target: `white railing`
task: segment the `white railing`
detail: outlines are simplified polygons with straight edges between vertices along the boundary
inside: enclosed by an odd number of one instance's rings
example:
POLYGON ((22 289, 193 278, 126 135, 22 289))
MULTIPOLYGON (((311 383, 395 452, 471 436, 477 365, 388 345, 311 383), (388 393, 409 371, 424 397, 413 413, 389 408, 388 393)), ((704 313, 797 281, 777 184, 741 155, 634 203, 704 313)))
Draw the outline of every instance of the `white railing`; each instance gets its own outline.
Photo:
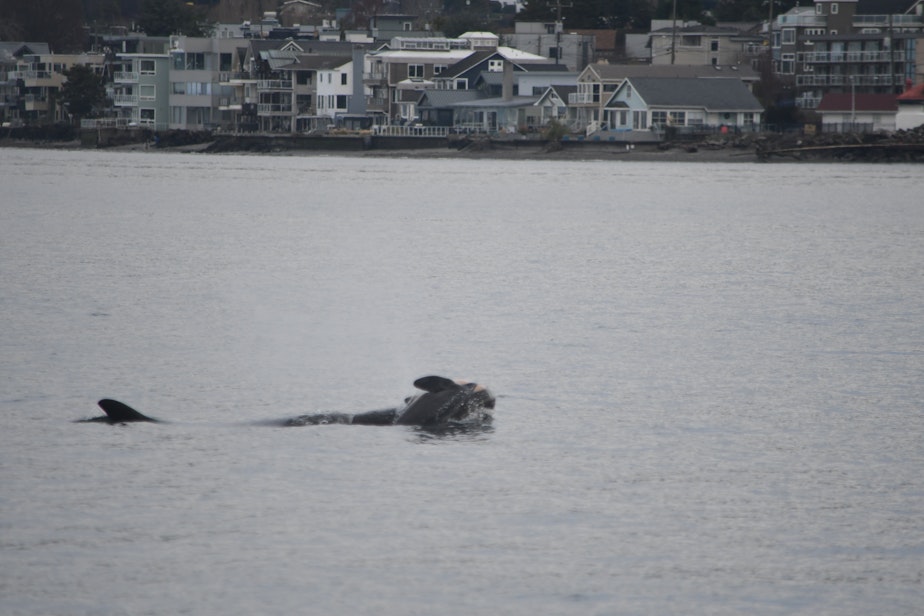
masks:
POLYGON ((260 103, 257 108, 258 114, 262 115, 281 114, 291 114, 292 110, 292 104, 280 104, 260 103))
POLYGON ((81 128, 86 129, 109 128, 127 128, 131 120, 128 118, 97 118, 95 119, 85 119, 81 120, 81 128))
POLYGON ((845 51, 843 52, 806 52, 804 55, 804 61, 810 63, 845 63, 902 61, 903 55, 901 51, 845 51))
POLYGON ((594 100, 595 96, 593 92, 579 92, 575 93, 570 93, 568 96, 568 105, 579 104, 589 104, 599 102, 594 100))
POLYGON ((857 86, 884 86, 904 83, 904 74, 898 74, 891 75, 887 74, 879 74, 877 75, 796 75, 796 82, 798 86, 850 86, 851 84, 857 86))
POLYGON ((120 106, 132 106, 137 105, 139 99, 137 95, 118 94, 112 97, 114 104, 120 106))
POLYGON ((292 90, 292 80, 258 80, 258 89, 263 90, 292 90))
POLYGON ((585 135, 589 136, 590 135, 598 130, 599 130, 600 126, 599 122, 595 120, 586 125, 585 131, 585 135))
POLYGON ((113 79, 115 82, 132 83, 139 81, 139 73, 135 72, 118 71, 113 74, 113 79))
POLYGON ((379 125, 372 128, 374 134, 382 136, 409 137, 446 137, 449 132, 449 127, 441 126, 406 126, 384 125, 379 125))

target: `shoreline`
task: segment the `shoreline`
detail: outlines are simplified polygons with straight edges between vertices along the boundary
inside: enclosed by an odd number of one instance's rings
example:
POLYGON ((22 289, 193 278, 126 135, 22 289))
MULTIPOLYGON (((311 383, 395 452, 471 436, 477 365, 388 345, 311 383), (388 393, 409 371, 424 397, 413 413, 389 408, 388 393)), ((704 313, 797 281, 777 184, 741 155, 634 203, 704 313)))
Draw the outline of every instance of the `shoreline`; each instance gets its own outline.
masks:
POLYGON ((567 141, 551 146, 542 142, 490 141, 475 141, 464 147, 440 146, 414 147, 407 142, 398 147, 333 147, 323 142, 291 142, 275 137, 254 137, 244 145, 215 138, 194 143, 134 142, 102 147, 89 145, 81 140, 58 141, 0 138, 0 148, 46 149, 75 151, 88 150, 123 152, 211 154, 249 154, 267 156, 332 156, 417 159, 428 158, 472 160, 587 161, 736 164, 786 162, 817 163, 907 163, 924 162, 924 144, 910 143, 846 143, 822 146, 797 140, 767 139, 760 141, 712 141, 673 143, 647 143, 628 146, 622 143, 567 141))

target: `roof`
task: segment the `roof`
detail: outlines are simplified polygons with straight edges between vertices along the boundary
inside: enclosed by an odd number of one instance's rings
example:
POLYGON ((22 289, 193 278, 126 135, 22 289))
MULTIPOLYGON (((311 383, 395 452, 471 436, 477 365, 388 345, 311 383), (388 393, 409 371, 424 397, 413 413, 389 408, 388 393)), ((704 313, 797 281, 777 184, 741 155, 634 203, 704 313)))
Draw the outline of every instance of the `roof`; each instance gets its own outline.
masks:
MULTIPOLYGON (((709 110, 728 110, 762 112, 763 108, 744 83, 738 78, 676 78, 638 77, 627 80, 649 107, 702 108, 709 110)), ((624 90, 624 84, 613 95, 624 90)))
MULTIPOLYGON (((696 24, 676 28, 677 34, 708 34, 717 36, 721 35, 730 36, 736 36, 742 34, 739 29, 732 27, 715 26, 696 24)), ((673 27, 666 27, 651 32, 652 35, 660 33, 668 33, 673 34, 673 27)))
POLYGON ((924 82, 908 89, 897 97, 897 101, 900 103, 905 102, 920 102, 924 101, 924 82))
POLYGON ((892 94, 846 93, 829 93, 823 97, 816 108, 817 112, 842 112, 846 111, 873 112, 897 112, 898 105, 896 95, 892 94))
POLYGON ((540 98, 535 96, 515 96, 510 98, 497 97, 487 98, 482 98, 475 100, 459 102, 453 105, 457 107, 478 108, 494 107, 499 108, 520 107, 532 105, 540 98))
POLYGON ((0 42, 0 61, 8 61, 15 57, 19 57, 25 55, 45 55, 50 54, 50 49, 48 43, 24 42, 14 42, 8 41, 6 42, 0 42))
POLYGON ((286 69, 295 70, 329 70, 341 67, 352 61, 353 58, 336 55, 326 55, 298 54, 296 60, 285 67, 286 69))
POLYGON ((724 77, 734 76, 747 81, 756 80, 760 77, 757 72, 748 65, 723 66, 666 64, 662 65, 640 64, 592 64, 587 66, 585 70, 594 72, 603 81, 619 81, 626 78, 648 77, 667 78, 724 77))
POLYGON ((910 10, 916 2, 916 0, 858 0, 856 12, 857 15, 882 15, 893 14, 891 15, 903 14, 910 10))
POLYGON ((481 92, 474 90, 440 90, 433 89, 426 90, 420 100, 419 106, 424 107, 433 108, 448 107, 461 102, 477 100, 476 99, 485 98, 481 92))

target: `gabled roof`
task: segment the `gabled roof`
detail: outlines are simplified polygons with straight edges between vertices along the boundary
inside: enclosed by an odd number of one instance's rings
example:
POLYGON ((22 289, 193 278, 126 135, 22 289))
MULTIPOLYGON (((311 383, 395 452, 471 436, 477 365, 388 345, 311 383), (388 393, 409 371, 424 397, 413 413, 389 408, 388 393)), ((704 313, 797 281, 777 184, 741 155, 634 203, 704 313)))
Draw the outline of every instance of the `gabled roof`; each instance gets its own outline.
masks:
POLYGON ((893 94, 845 93, 830 93, 823 96, 816 109, 819 112, 848 112, 852 111, 869 112, 896 112, 898 107, 897 97, 893 94))
POLYGON ((0 41, 0 61, 8 61, 14 58, 20 58, 25 55, 45 55, 50 54, 50 49, 48 43, 24 42, 9 41, 5 42, 0 41))
POLYGON ((614 92, 611 101, 630 84, 649 107, 700 108, 712 111, 739 111, 762 112, 763 108, 744 83, 738 78, 668 78, 639 77, 628 79, 614 92))
POLYGON ((523 107, 532 105, 537 101, 539 97, 533 96, 515 96, 510 98, 496 97, 486 98, 456 103, 454 107, 479 108, 486 108, 490 107, 497 108, 523 107))
POLYGON ((553 94, 562 101, 567 104, 569 95, 577 92, 577 85, 550 85, 534 104, 539 105, 544 101, 550 98, 553 94))

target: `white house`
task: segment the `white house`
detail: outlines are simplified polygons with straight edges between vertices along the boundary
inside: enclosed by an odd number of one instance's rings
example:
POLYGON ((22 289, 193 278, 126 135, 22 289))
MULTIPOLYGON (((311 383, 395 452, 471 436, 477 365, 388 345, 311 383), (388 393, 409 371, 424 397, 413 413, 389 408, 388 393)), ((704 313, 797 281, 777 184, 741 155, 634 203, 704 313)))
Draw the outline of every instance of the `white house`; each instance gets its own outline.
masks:
POLYGON ((724 77, 720 78, 678 78, 634 77, 625 79, 605 104, 604 122, 613 130, 660 130, 668 127, 694 129, 725 127, 729 129, 756 130, 760 125, 763 108, 741 79, 724 77))

